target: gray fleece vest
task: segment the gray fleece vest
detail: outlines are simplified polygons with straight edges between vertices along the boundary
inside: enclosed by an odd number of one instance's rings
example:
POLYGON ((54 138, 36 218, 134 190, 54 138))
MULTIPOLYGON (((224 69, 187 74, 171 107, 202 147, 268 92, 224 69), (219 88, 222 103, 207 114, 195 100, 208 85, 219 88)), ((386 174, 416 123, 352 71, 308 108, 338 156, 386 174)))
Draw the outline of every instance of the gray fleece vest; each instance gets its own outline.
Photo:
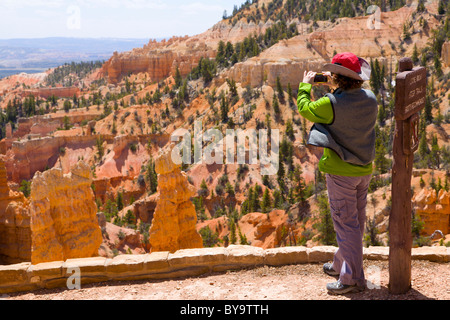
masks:
POLYGON ((375 96, 372 91, 361 89, 356 89, 345 91, 338 89, 332 94, 326 94, 330 99, 333 107, 334 117, 333 123, 328 125, 315 123, 312 128, 308 140, 308 144, 328 148, 336 152, 343 161, 357 165, 369 165, 375 158, 375 127, 378 111, 378 104, 375 96))

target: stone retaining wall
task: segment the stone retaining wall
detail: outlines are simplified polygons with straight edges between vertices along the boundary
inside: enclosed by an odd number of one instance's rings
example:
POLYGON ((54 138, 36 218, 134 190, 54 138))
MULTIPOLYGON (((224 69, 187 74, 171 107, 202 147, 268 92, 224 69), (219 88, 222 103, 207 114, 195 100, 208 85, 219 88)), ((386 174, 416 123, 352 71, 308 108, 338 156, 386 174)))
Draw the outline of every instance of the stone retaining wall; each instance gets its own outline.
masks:
MULTIPOLYGON (((67 287, 68 282, 75 283, 72 278, 78 274, 81 278, 81 285, 89 283, 120 280, 167 279, 182 277, 193 277, 212 272, 220 272, 264 265, 277 266, 292 264, 321 263, 331 261, 337 248, 332 246, 320 246, 311 248, 301 247, 285 247, 265 250, 257 247, 237 245, 231 245, 226 248, 220 247, 214 248, 192 249, 180 250, 174 253, 164 252, 155 252, 150 254, 136 255, 120 255, 113 258, 96 257, 44 263, 33 265, 29 262, 12 265, 0 266, 0 294, 25 291, 30 291, 45 288, 67 287)), ((450 263, 450 248, 442 247, 429 247, 413 248, 412 253, 412 259, 444 263, 450 263)), ((389 247, 370 247, 364 249, 364 258, 370 260, 388 260, 389 254, 389 247)))

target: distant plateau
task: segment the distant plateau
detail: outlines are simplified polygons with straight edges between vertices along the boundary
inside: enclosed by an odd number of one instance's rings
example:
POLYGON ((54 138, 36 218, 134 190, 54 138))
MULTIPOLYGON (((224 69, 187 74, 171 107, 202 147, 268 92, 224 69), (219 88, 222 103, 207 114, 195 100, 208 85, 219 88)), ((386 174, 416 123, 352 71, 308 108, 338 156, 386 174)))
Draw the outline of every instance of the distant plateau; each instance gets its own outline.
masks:
MULTIPOLYGON (((52 38, 20 39, 0 39, 0 79, 14 74, 18 74, 23 72, 30 73, 38 73, 67 63, 85 61, 97 61, 108 60, 115 51, 121 52, 128 51, 148 43, 149 39, 82 38, 71 38, 56 37, 52 38)), ((155 39, 159 41, 163 39, 155 39)))

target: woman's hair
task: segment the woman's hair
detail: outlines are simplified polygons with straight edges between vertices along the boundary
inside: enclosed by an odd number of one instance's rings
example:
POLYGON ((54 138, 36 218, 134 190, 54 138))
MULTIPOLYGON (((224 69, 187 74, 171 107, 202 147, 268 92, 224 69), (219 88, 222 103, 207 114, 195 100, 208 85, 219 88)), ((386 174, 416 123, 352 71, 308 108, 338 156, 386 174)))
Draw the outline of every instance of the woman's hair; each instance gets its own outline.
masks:
POLYGON ((333 80, 338 86, 340 88, 343 90, 348 90, 361 88, 364 82, 365 81, 353 79, 339 74, 333 74, 333 80))

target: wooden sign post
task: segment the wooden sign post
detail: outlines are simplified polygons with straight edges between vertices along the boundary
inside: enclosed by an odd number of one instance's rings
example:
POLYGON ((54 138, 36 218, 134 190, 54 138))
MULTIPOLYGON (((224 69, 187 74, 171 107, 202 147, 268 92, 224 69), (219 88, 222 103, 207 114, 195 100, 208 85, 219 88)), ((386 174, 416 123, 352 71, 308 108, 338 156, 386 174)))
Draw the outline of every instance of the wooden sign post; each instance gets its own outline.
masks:
POLYGON ((389 291, 394 294, 401 294, 407 292, 411 286, 411 259, 412 237, 411 227, 412 215, 412 208, 411 201, 412 197, 411 182, 414 153, 418 148, 419 111, 425 107, 427 76, 426 67, 414 67, 411 58, 402 58, 399 62, 399 72, 396 79, 395 114, 396 125, 393 149, 392 190, 392 207, 389 220, 389 235, 390 239, 389 260, 389 291))

